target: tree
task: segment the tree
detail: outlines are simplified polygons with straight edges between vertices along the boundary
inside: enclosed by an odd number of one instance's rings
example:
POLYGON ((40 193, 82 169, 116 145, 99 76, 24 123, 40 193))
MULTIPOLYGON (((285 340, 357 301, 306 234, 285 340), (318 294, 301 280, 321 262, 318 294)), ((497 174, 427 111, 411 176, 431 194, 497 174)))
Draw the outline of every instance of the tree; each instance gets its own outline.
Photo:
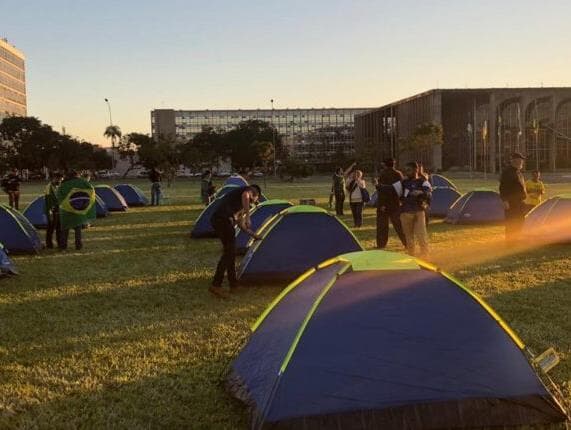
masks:
POLYGON ((281 138, 273 126, 269 122, 258 120, 250 120, 239 123, 237 127, 225 133, 226 146, 230 152, 233 166, 239 169, 253 168, 257 165, 263 165, 265 153, 267 152, 267 146, 263 146, 255 142, 275 142, 275 147, 276 155, 281 153, 282 147, 281 138))
POLYGON ((182 164, 195 170, 199 169, 206 166, 212 169, 218 162, 220 158, 225 158, 230 155, 227 145, 227 141, 223 133, 218 132, 211 127, 206 127, 192 139, 182 144, 178 145, 178 150, 182 164))
POLYGON ((412 160, 420 161, 427 166, 432 166, 433 161, 433 157, 432 157, 434 146, 443 144, 443 130, 441 126, 433 123, 424 123, 418 125, 409 137, 399 141, 399 158, 406 157, 412 160))
POLYGON ((112 165, 113 169, 115 167, 114 163, 115 155, 115 149, 116 141, 122 138, 122 133, 120 127, 115 125, 110 125, 108 126, 107 126, 104 132, 104 136, 110 139, 111 140, 112 152, 112 161, 113 159, 112 165))
POLYGON ((130 171, 140 164, 138 154, 139 147, 150 139, 148 135, 143 134, 139 133, 130 133, 125 136, 119 141, 118 150, 119 155, 122 160, 129 160, 129 166, 123 175, 124 179, 130 171))

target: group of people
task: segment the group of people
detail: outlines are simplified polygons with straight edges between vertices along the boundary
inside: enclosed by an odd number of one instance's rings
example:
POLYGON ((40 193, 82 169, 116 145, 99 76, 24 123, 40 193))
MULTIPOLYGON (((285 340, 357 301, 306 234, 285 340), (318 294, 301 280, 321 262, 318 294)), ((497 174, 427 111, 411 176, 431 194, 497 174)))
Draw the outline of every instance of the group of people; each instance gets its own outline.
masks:
MULTIPOLYGON (((427 256, 429 249, 427 228, 428 210, 432 195, 432 187, 420 163, 410 162, 405 165, 405 175, 395 167, 396 162, 392 157, 383 161, 382 171, 374 183, 377 193, 377 248, 382 249, 387 246, 390 220, 401 242, 410 255, 416 255, 416 242, 420 249, 420 255, 427 256)), ((347 194, 355 227, 361 227, 363 222, 363 206, 370 201, 370 196, 361 170, 355 168, 354 162, 348 169, 338 168, 333 176, 333 182, 330 197, 330 206, 335 200, 335 209, 338 216, 344 215, 344 204, 347 194)))

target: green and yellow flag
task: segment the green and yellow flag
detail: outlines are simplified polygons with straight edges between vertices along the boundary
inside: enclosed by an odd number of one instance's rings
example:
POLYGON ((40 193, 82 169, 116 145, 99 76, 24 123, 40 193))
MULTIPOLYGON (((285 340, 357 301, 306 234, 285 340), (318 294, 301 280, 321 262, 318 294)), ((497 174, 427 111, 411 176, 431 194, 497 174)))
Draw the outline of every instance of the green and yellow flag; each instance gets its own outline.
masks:
POLYGON ((75 178, 62 182, 58 189, 57 194, 59 205, 61 229, 71 229, 88 223, 96 219, 96 206, 95 208, 96 196, 95 191, 92 185, 87 181, 81 178, 75 178))

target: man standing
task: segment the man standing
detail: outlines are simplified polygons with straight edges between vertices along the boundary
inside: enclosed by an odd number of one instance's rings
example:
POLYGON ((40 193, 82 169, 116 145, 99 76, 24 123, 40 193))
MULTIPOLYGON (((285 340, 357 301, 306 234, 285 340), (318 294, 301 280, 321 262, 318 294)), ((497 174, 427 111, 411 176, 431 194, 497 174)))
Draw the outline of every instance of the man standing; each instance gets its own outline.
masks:
POLYGON ((405 171, 407 177, 401 182, 397 182, 393 185, 402 202, 401 215, 401 221, 406 240, 406 247, 409 255, 415 255, 416 250, 415 241, 418 240, 420 248, 420 255, 425 256, 429 253, 428 240, 428 235, 426 225, 426 209, 430 203, 432 192, 431 184, 423 177, 419 177, 419 165, 415 162, 409 162, 406 166, 405 171))
POLYGON ((516 152, 511 154, 510 161, 510 166, 506 167, 503 171, 500 178, 499 192, 504 205, 505 215, 505 233, 507 242, 512 243, 517 240, 523 225, 526 209, 525 201, 527 197, 526 189, 523 175, 521 171, 523 167, 525 158, 522 154, 516 152))
POLYGON ((532 171, 532 179, 526 181, 525 185, 527 196, 525 202, 528 211, 532 209, 541 203, 543 199, 543 195, 545 194, 545 188, 544 184, 541 180, 541 173, 537 170, 532 171))
POLYGON ((345 189, 346 185, 345 182, 346 178, 354 167, 356 163, 352 163, 345 171, 342 167, 338 167, 335 172, 332 179, 333 182, 331 192, 335 199, 335 208, 337 216, 343 216, 344 214, 345 189))
POLYGON ((160 203, 161 189, 161 185, 162 177, 160 171, 153 167, 149 174, 149 179, 152 184, 151 187, 151 206, 158 206, 160 203))
POLYGON ((219 207, 214 212, 211 218, 211 224, 222 244, 223 248, 223 252, 217 265, 216 271, 211 285, 208 290, 217 297, 226 297, 222 289, 222 284, 225 273, 227 273, 230 290, 235 291, 238 286, 236 277, 235 258, 235 251, 236 247, 235 242, 236 233, 235 228, 236 224, 244 231, 254 238, 258 238, 251 229, 250 210, 251 206, 258 203, 262 191, 258 185, 252 184, 253 185, 238 188, 229 192, 223 197, 219 207))
POLYGON ((392 184, 403 181, 403 174, 399 170, 395 169, 395 161, 392 157, 383 161, 384 167, 375 185, 377 190, 378 199, 377 204, 377 248, 382 249, 386 247, 388 241, 389 227, 389 219, 392 224, 402 244, 406 247, 406 241, 402 226, 400 219, 400 203, 398 197, 392 184))
POLYGON ((59 214, 59 207, 57 193, 58 188, 61 183, 62 177, 59 173, 54 172, 51 177, 50 183, 46 187, 44 195, 45 203, 45 212, 47 219, 46 246, 49 250, 53 248, 53 237, 55 232, 56 241, 59 247, 61 236, 59 214))
POLYGON ((9 174, 2 180, 2 187, 7 194, 9 198, 9 206, 15 210, 19 210, 20 188, 20 184, 22 181, 17 168, 13 168, 9 174))

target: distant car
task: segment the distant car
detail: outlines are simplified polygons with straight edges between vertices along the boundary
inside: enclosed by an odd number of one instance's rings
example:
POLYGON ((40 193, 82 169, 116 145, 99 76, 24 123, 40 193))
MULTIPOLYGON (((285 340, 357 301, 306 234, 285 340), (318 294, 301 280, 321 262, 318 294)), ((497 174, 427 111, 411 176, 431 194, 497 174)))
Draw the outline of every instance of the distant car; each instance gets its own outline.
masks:
POLYGON ((252 175, 252 176, 257 177, 263 177, 264 175, 264 173, 260 172, 254 172, 252 175))
POLYGON ((138 172, 137 177, 138 178, 148 178, 149 176, 149 172, 145 170, 138 172))
POLYGON ((194 177, 202 177, 202 173, 200 172, 196 172, 198 173, 194 173, 193 176, 194 177))
POLYGON ((216 176, 221 177, 227 177, 231 176, 231 173, 229 172, 218 172, 216 175, 216 176))
POLYGON ((194 174, 190 172, 186 171, 177 171, 176 173, 176 177, 183 178, 190 178, 194 176, 194 174))

